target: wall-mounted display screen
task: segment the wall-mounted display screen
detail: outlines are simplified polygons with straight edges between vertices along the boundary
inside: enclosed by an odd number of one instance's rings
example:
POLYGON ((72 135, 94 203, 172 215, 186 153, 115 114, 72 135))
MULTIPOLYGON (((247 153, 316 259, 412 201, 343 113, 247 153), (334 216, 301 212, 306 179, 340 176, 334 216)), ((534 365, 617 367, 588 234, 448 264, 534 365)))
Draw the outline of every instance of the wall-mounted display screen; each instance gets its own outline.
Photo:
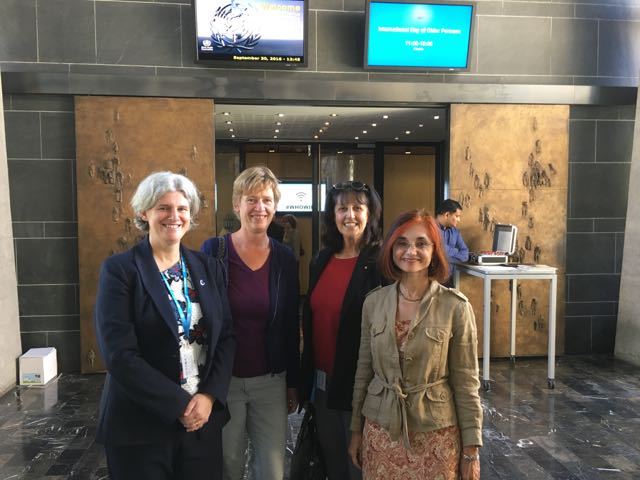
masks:
POLYGON ((307 28, 308 6, 306 0, 194 0, 197 43, 197 60, 209 63, 243 65, 257 67, 284 67, 307 66, 307 28))
MULTIPOLYGON (((282 213, 312 213, 312 186, 311 182, 284 182, 279 184, 279 188, 281 193, 281 197, 278 203, 277 212, 282 213)), ((321 200, 321 211, 324 211, 324 206, 326 194, 326 184, 321 184, 320 190, 321 200)))
POLYGON ((434 69, 465 70, 469 68, 470 46, 474 13, 474 5, 470 3, 444 3, 415 0, 367 0, 366 7, 365 69, 394 69, 398 70, 417 69, 434 69))

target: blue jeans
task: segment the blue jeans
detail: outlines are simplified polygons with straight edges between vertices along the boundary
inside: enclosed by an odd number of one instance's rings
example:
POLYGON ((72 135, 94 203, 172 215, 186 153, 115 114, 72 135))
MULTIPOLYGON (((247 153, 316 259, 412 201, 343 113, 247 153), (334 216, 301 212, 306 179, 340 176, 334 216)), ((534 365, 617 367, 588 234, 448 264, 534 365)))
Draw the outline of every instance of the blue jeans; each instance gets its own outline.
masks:
POLYGON ((263 480, 282 480, 284 475, 284 464, 286 444, 287 420, 286 385, 286 373, 246 378, 232 377, 227 402, 231 418, 222 431, 223 447, 223 480, 239 480, 243 478, 246 461, 247 438, 251 441, 252 449, 249 464, 251 478, 263 480))

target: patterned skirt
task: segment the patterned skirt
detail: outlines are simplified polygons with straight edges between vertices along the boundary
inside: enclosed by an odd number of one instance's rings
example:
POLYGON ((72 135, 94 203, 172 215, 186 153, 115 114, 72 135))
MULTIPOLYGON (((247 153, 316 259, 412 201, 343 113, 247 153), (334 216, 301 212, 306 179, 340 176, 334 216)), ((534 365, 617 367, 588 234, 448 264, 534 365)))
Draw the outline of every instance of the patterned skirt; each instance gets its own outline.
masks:
POLYGON ((363 435, 362 454, 363 480, 455 480, 459 478, 459 465, 461 450, 460 434, 457 426, 452 426, 429 432, 410 432, 409 437, 412 449, 406 450, 401 438, 397 441, 392 441, 387 430, 366 418, 363 435))

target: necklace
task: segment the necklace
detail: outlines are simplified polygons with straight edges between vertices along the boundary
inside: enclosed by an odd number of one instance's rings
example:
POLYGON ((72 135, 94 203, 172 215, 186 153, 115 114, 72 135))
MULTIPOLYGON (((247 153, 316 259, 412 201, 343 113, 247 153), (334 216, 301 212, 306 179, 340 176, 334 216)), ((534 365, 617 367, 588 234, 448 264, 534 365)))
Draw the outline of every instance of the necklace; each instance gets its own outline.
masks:
POLYGON ((402 288, 399 283, 398 286, 398 292, 401 297, 408 302, 414 303, 419 302, 423 299, 421 297, 417 298, 411 298, 402 291, 402 288))

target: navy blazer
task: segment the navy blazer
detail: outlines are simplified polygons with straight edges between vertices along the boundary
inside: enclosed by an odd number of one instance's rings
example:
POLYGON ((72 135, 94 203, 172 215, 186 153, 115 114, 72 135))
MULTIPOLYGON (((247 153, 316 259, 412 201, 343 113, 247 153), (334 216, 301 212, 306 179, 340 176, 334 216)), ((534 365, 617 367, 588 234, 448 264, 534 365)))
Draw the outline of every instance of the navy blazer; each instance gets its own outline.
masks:
MULTIPOLYGON (((350 411, 360 343, 363 302, 367 293, 376 287, 386 283, 379 270, 377 262, 379 253, 379 246, 366 246, 359 254, 352 276, 348 284, 340 314, 339 326, 336 341, 336 351, 334 361, 334 371, 327 392, 327 406, 332 409, 350 411)), ((304 345, 302 357, 302 379, 299 395, 301 403, 310 399, 315 377, 313 343, 313 321, 310 303, 312 294, 322 273, 335 252, 329 249, 322 249, 310 263, 309 286, 303 309, 303 337, 304 345)))
MULTIPOLYGON (((103 263, 100 274, 94 315, 98 345, 108 371, 101 400, 97 439, 101 443, 124 444, 158 443, 168 440, 177 432, 185 431, 179 420, 192 396, 180 386, 180 364, 177 322, 147 237, 130 250, 110 257, 103 263)), ((222 427, 229 417, 225 405, 230 381, 235 348, 230 311, 224 289, 221 266, 207 255, 181 247, 181 252, 198 295, 208 342, 208 358, 200 380, 199 391, 213 395, 216 400, 208 423, 196 433, 206 439, 208 433, 222 427)))

